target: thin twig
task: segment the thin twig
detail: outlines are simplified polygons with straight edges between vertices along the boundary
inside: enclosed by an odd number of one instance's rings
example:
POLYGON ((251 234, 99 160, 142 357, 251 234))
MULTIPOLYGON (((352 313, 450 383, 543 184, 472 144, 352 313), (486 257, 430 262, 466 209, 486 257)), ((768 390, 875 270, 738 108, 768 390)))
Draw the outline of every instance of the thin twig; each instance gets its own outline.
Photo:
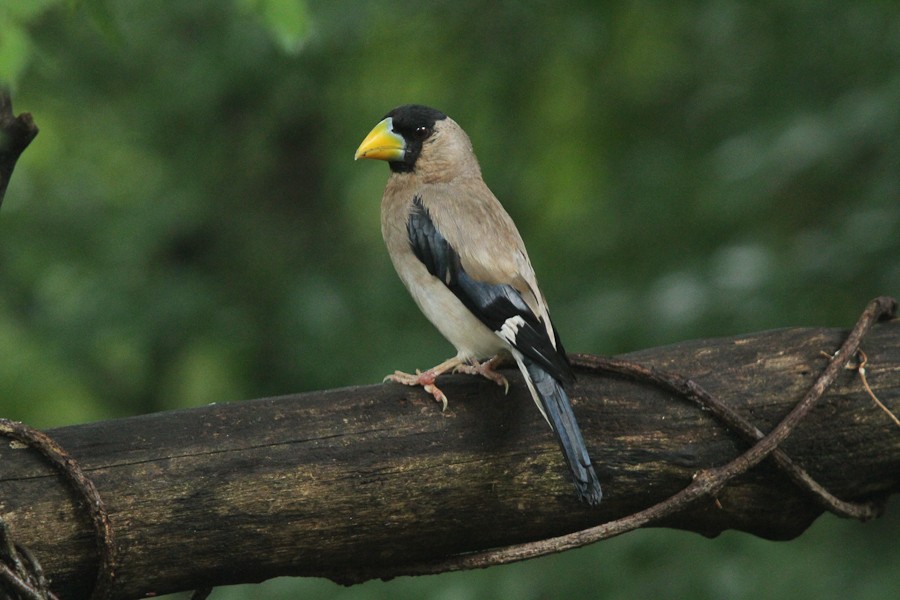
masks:
POLYGON ((50 591, 48 582, 38 561, 26 547, 14 543, 8 524, 0 518, 0 592, 6 591, 2 598, 12 600, 58 600, 56 596, 50 591))
POLYGON ((4 520, 0 519, 0 558, 4 562, 11 564, 11 571, 18 576, 26 572, 18 552, 10 531, 9 526, 4 520))
POLYGON ((56 598, 50 591, 49 582, 45 575, 42 567, 37 559, 28 548, 17 544, 16 547, 17 551, 28 564, 27 568, 30 575, 38 589, 44 590, 44 594, 51 598, 56 598))
POLYGON ((0 579, 6 587, 18 595, 18 597, 24 600, 48 600, 47 596, 36 590, 25 582, 5 564, 0 563, 0 579))
POLYGON ((896 426, 900 427, 900 419, 889 410, 878 398, 871 388, 867 380, 866 367, 868 361, 868 357, 864 351, 860 349, 858 353, 860 357, 856 370, 864 388, 873 401, 882 411, 886 413, 896 426))

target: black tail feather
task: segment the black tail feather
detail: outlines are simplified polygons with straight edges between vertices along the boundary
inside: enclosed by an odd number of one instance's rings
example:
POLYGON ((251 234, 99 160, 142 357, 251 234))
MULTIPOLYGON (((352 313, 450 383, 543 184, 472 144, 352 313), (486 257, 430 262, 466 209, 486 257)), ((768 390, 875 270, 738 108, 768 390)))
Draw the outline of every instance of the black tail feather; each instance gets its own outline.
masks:
POLYGON ((580 499, 591 505, 598 505, 602 497, 601 487, 593 467, 567 394, 559 382, 541 367, 527 358, 522 357, 523 364, 532 381, 539 400, 554 432, 572 473, 577 494, 580 499))

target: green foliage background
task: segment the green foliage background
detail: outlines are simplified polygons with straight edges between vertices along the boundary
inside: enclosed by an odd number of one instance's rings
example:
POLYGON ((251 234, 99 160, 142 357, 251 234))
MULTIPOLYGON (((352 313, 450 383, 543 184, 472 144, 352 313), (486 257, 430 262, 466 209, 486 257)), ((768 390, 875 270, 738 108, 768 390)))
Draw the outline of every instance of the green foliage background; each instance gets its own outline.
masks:
MULTIPOLYGON (((0 216, 0 415, 48 427, 188 406, 379 381, 387 371, 429 366, 452 351, 417 311, 394 275, 380 240, 378 209, 387 170, 381 163, 353 164, 352 154, 362 137, 392 106, 408 102, 430 103, 456 118, 472 137, 489 184, 519 224, 568 350, 610 354, 683 340, 797 325, 849 326, 870 297, 900 292, 900 8, 897 2, 717 1, 657 3, 419 2, 252 0, 180 2, 173 0, 0 0, 0 79, 13 88, 16 111, 31 111, 42 132, 20 160, 0 216)), ((288 579, 215 591, 214 600, 305 598, 886 598, 900 590, 897 503, 887 517, 867 526, 825 517, 797 541, 774 543, 731 532, 713 541, 674 531, 641 531, 576 552, 503 568, 342 588, 326 581, 288 579)))

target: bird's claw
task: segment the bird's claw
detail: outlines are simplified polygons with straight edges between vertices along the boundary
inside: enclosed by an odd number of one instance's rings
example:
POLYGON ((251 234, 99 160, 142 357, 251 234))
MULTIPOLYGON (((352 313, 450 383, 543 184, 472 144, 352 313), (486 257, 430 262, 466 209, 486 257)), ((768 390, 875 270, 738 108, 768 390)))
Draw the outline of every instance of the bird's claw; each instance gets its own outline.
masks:
POLYGON ((436 376, 434 372, 430 369, 423 372, 417 369, 415 374, 411 374, 400 371, 396 371, 392 374, 387 375, 382 382, 392 382, 410 386, 421 386, 427 392, 432 395, 436 402, 440 402, 442 406, 442 412, 447 410, 448 404, 448 400, 444 393, 435 385, 436 376))
POLYGON ((448 407, 448 400, 444 393, 434 384, 427 384, 423 386, 424 390, 432 395, 436 401, 442 403, 442 412, 446 411, 448 407))
POLYGON ((477 362, 473 364, 461 364, 454 369, 455 372, 473 375, 480 375, 504 388, 504 394, 508 394, 509 384, 507 378, 493 368, 494 364, 494 359, 492 359, 481 363, 477 362))
POLYGON ((447 396, 435 385, 436 378, 440 375, 449 371, 471 374, 480 375, 503 387, 506 394, 509 389, 509 382, 504 376, 494 370, 494 366, 502 359, 499 355, 491 359, 483 362, 474 361, 470 364, 465 364, 457 357, 451 358, 437 366, 423 372, 417 369, 415 374, 409 374, 401 371, 397 371, 385 377, 383 382, 389 381, 410 386, 422 386, 424 390, 432 395, 436 401, 441 403, 443 412, 448 408, 447 396))

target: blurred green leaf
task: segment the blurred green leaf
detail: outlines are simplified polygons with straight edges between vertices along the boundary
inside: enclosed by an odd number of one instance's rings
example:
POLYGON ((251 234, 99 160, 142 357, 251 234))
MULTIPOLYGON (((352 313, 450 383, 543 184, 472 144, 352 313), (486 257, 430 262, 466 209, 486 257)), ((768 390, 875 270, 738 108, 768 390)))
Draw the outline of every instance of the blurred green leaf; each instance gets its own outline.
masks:
POLYGON ((90 20, 110 43, 120 45, 125 42, 125 37, 113 13, 107 0, 75 0, 71 2, 76 8, 85 10, 90 20))
POLYGON ((41 14, 49 7, 58 4, 63 0, 4 0, 0 5, 0 15, 6 14, 22 23, 24 23, 41 14))
POLYGON ((60 2, 62 0, 4 0, 0 5, 0 86, 15 89, 23 73, 32 59, 33 49, 28 32, 29 23, 38 17, 49 7, 60 2))
MULTIPOLYGON (((385 165, 351 160, 361 137, 393 106, 407 102, 431 103, 454 117, 470 134, 488 183, 518 223, 565 344, 570 351, 610 354, 687 339, 798 325, 848 326, 875 294, 900 294, 900 38, 896 34, 900 4, 839 2, 513 3, 340 0, 319 3, 265 0, 213 1, 0 0, 0 76, 16 83, 15 109, 32 113, 42 132, 17 165, 0 216, 0 413, 44 427, 226 400, 378 382, 386 373, 434 365, 454 352, 419 312, 397 279, 380 239, 379 202, 388 173, 385 165)), ((404 598, 495 597, 884 598, 896 585, 898 520, 889 513, 876 529, 827 519, 794 542, 778 544, 729 533, 713 541, 669 531, 640 532, 583 551, 483 572, 377 582, 347 589, 322 581, 290 580, 216 591, 231 598, 276 597, 404 598)))
POLYGON ((22 74, 30 61, 32 48, 29 37, 25 28, 18 25, 11 20, 0 15, 0 86, 15 90, 22 74))
POLYGON ((310 31, 311 21, 306 1, 302 0, 237 0, 244 8, 259 15, 282 50, 288 54, 296 54, 302 50, 310 31))

